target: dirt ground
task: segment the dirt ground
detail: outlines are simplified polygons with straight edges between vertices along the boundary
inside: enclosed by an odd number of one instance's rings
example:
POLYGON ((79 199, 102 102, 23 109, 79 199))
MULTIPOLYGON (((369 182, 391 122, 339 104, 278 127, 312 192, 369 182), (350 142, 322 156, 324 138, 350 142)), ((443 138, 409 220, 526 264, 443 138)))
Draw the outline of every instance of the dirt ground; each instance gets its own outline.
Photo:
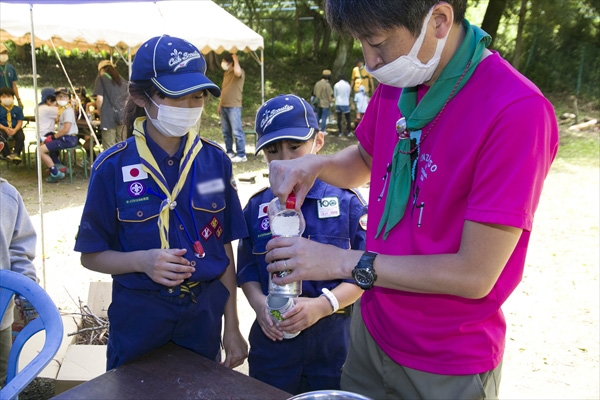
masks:
MULTIPOLYGON (((600 399, 599 380, 599 281, 599 171, 598 167, 578 166, 558 159, 546 181, 542 200, 536 215, 523 281, 503 307, 508 326, 507 341, 501 388, 501 399, 600 399)), ((110 281, 110 276, 91 272, 80 266, 78 253, 73 252, 74 240, 86 194, 87 180, 79 176, 72 185, 65 180, 55 185, 43 185, 44 202, 43 227, 44 254, 40 235, 36 265, 47 290, 63 312, 76 311, 78 298, 86 301, 90 281, 110 281)), ((29 181, 12 183, 21 191, 38 232, 42 233, 38 202, 38 189, 29 181)), ((254 316, 242 293, 238 290, 238 301, 242 332, 247 335, 254 316)), ((239 192, 243 205, 253 192, 266 184, 260 176, 256 184, 239 182, 239 192)), ((1 165, 0 176, 5 176, 6 166, 1 165)), ((239 371, 247 371, 243 365, 239 371)))

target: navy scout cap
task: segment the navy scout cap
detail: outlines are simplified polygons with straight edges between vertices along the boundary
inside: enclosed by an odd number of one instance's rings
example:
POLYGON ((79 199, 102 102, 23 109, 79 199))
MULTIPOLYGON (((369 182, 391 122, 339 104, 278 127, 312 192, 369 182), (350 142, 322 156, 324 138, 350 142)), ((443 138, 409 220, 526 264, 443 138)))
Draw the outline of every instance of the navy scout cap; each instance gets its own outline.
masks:
POLYGON ((133 61, 131 80, 136 81, 151 80, 159 90, 168 97, 177 98, 201 90, 208 90, 214 97, 219 97, 221 93, 220 88, 206 77, 206 63, 203 56, 197 48, 186 40, 165 35, 148 39, 138 50, 133 61))
POLYGON ((307 101, 293 94, 288 94, 275 97, 265 102, 259 109, 256 115, 255 129, 258 136, 255 155, 265 146, 277 140, 292 140, 305 141, 311 138, 314 133, 319 131, 317 120, 313 110, 307 101))

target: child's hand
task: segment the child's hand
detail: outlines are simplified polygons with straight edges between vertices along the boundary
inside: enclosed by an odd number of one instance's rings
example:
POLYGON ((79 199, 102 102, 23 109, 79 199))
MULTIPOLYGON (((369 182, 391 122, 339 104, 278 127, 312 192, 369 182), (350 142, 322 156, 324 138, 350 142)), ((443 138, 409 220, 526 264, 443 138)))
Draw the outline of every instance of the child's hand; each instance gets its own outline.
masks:
POLYGON ((188 251, 185 249, 152 249, 145 251, 145 258, 143 261, 143 272, 147 275, 155 282, 170 287, 180 285, 184 280, 189 278, 196 269, 191 266, 189 261, 182 256, 188 251))
POLYGON ((283 331, 277 327, 277 326, 273 321, 266 306, 266 301, 263 301, 264 305, 261 310, 257 310, 257 320, 263 332, 270 340, 274 341, 279 340, 283 340, 283 331))
POLYGON ((292 308, 282 315, 284 319, 283 321, 279 323, 279 328, 287 332, 296 332, 304 330, 313 325, 322 318, 331 314, 331 307, 329 302, 323 297, 312 298, 302 297, 298 297, 294 299, 295 304, 293 308, 292 308))

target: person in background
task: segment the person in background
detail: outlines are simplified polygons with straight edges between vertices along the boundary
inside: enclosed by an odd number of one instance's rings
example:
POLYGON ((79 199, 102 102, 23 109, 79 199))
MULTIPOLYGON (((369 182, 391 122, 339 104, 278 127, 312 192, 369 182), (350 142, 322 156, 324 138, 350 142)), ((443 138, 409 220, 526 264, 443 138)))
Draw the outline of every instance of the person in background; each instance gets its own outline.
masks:
POLYGON ((321 79, 315 83, 313 90, 314 96, 318 99, 316 115, 317 119, 320 123, 320 131, 327 135, 326 129, 327 119, 329 115, 330 107, 334 99, 333 94, 333 89, 329 81, 331 76, 331 71, 327 69, 323 70, 321 79))
POLYGON ((18 84, 17 86, 18 76, 16 70, 12 65, 8 63, 9 56, 8 55, 8 49, 4 43, 0 42, 0 88, 6 87, 12 90, 17 101, 18 106, 23 110, 23 104, 21 99, 19 95, 18 84))
MULTIPOLYGON (((269 287, 265 247, 270 238, 269 221, 263 207, 275 197, 269 188, 263 188, 250 198, 243 212, 250 236, 238 242, 238 282, 256 314, 256 319, 250 331, 249 375, 292 394, 315 390, 340 389, 341 368, 346 358, 349 344, 350 308, 363 292, 351 280, 302 281, 302 296, 296 298, 294 307, 282 316, 286 319, 277 326, 271 320, 266 304, 269 287), (283 331, 301 333, 295 338, 283 340, 283 331)), ((287 94, 270 99, 261 106, 256 114, 257 152, 263 151, 266 161, 295 159, 308 154, 317 154, 324 144, 324 135, 319 130, 316 118, 310 104, 298 96, 287 94)), ((367 206, 358 191, 337 188, 317 180, 309 192, 302 208, 306 226, 303 236, 320 243, 330 244, 343 249, 364 249, 367 206)))
POLYGON ((69 90, 65 87, 60 87, 55 90, 56 101, 58 106, 58 127, 55 135, 47 135, 45 141, 40 147, 40 155, 41 159, 50 171, 50 175, 45 179, 49 183, 55 183, 59 180, 65 178, 65 173, 61 171, 62 165, 56 163, 58 155, 53 153, 58 153, 60 150, 75 147, 78 143, 78 128, 76 122, 74 110, 71 105, 69 90))
POLYGON ((222 92, 217 111, 220 116, 222 130, 226 151, 228 155, 234 163, 247 161, 245 146, 245 136, 242 125, 242 97, 245 78, 245 72, 240 66, 237 54, 225 53, 222 58, 221 65, 224 72, 222 87, 222 92), (234 139, 236 152, 233 151, 233 143, 234 139))
POLYGON ((351 136, 350 109, 350 99, 351 87, 344 74, 340 74, 337 82, 333 87, 335 102, 335 109, 337 118, 338 136, 342 136, 346 135, 349 137, 351 136), (342 114, 346 121, 346 130, 342 131, 342 114))
POLYGON ((365 86, 365 94, 370 95, 375 88, 373 81, 372 75, 366 70, 363 59, 357 59, 356 64, 352 71, 351 77, 352 85, 352 91, 355 93, 359 92, 361 86, 365 86))
POLYGON ((361 120, 363 116, 367 109, 369 102, 370 98, 367 94, 365 86, 361 86, 354 96, 354 100, 356 108, 356 112, 354 124, 355 130, 361 120))
POLYGON ((7 159, 17 164, 22 160, 20 156, 24 147, 25 136, 22 128, 24 117, 22 108, 14 104, 14 93, 12 89, 7 87, 2 87, 0 90, 0 140, 4 141, 5 145, 3 149, 0 153, 2 157, 7 159), (14 148, 11 148, 8 143, 9 138, 14 139, 14 148))
POLYGON ((94 115, 91 111, 91 107, 95 107, 95 103, 87 94, 85 87, 81 86, 75 88, 75 93, 78 99, 74 101, 74 107, 76 118, 78 125, 85 125, 80 127, 78 137, 84 140, 84 144, 83 146, 86 151, 88 158, 93 147, 93 141, 91 135, 90 128, 87 126, 86 113, 89 120, 90 124, 94 121, 94 115))
POLYGON ((273 280, 276 285, 307 279, 353 278, 364 291, 352 317, 350 350, 342 371, 341 389, 374 398, 449 399, 498 399, 507 326, 501 308, 522 278, 533 222, 545 179, 557 152, 559 136, 554 108, 536 86, 493 51, 487 50, 491 37, 465 20, 466 0, 398 0, 389 2, 326 0, 326 16, 333 29, 356 37, 361 43, 368 71, 380 82, 356 133, 359 144, 326 156, 308 155, 299 159, 271 162, 269 174, 272 192, 281 200, 294 189, 298 208, 316 178, 340 187, 352 187, 370 181, 369 217, 367 231, 367 252, 340 249, 299 238, 274 238, 266 245, 269 272, 292 270, 287 276, 273 280))
POLYGON ((99 112, 101 125, 102 145, 105 150, 117 143, 126 140, 126 131, 123 119, 124 108, 127 97, 127 91, 128 83, 126 79, 122 78, 112 63, 108 60, 102 60, 98 65, 98 76, 95 81, 93 95, 95 96, 96 108, 99 112))
MULTIPOLYGON (((9 182, 0 177, 0 206, 2 213, 0 220, 0 269, 9 270, 20 273, 38 282, 34 264, 37 236, 20 194, 9 182)), ((12 325, 14 321, 14 303, 12 300, 0 320, 0 388, 4 386, 6 381, 8 359, 12 344, 12 325)), ((27 300, 19 295, 16 300, 20 302, 22 306, 32 308, 27 300)), ((4 143, 0 142, 0 151, 4 143)))
POLYGON ((221 359, 221 342, 225 351, 224 365, 231 368, 241 365, 247 356, 247 345, 240 331, 236 305, 237 292, 232 241, 248 236, 232 171, 231 161, 220 146, 200 138, 194 127, 201 116, 204 104, 209 94, 218 97, 221 90, 205 76, 206 63, 199 50, 183 39, 164 35, 150 39, 140 46, 133 63, 125 119, 129 137, 99 155, 94 164, 74 251, 81 252, 81 264, 90 270, 113 275, 112 303, 108 311, 110 327, 107 355, 107 371, 171 342, 217 362, 221 359))

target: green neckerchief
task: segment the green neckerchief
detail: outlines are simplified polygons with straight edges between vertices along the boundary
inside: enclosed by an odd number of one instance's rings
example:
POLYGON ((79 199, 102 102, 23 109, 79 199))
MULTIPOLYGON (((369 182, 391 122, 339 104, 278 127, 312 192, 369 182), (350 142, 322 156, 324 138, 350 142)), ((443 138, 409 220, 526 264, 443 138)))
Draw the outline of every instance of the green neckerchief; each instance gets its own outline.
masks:
POLYGON ((202 147, 202 143, 196 131, 192 129, 187 133, 187 138, 179 168, 179 178, 177 183, 170 193, 167 182, 160 169, 153 155, 146 144, 146 139, 143 124, 147 117, 138 117, 134 124, 134 134, 137 150, 142 164, 142 168, 153 178, 165 196, 165 198, 161 203, 161 207, 158 219, 158 224, 161 241, 161 248, 165 249, 169 248, 168 236, 169 230, 169 221, 170 211, 174 209, 177 204, 175 200, 186 182, 188 173, 193 164, 198 153, 202 147))
MULTIPOLYGON (((464 20, 465 37, 463 42, 444 69, 439 77, 417 105, 417 99, 418 87, 403 88, 398 104, 402 116, 406 118, 406 131, 413 132, 421 129, 433 120, 443 108, 467 82, 481 60, 484 49, 491 43, 491 38, 486 32, 464 20)), ((411 185, 411 159, 410 138, 407 132, 399 132, 400 138, 394 151, 388 192, 384 211, 375 237, 377 238, 385 226, 383 240, 387 238, 389 232, 403 217, 409 197, 411 185)))

